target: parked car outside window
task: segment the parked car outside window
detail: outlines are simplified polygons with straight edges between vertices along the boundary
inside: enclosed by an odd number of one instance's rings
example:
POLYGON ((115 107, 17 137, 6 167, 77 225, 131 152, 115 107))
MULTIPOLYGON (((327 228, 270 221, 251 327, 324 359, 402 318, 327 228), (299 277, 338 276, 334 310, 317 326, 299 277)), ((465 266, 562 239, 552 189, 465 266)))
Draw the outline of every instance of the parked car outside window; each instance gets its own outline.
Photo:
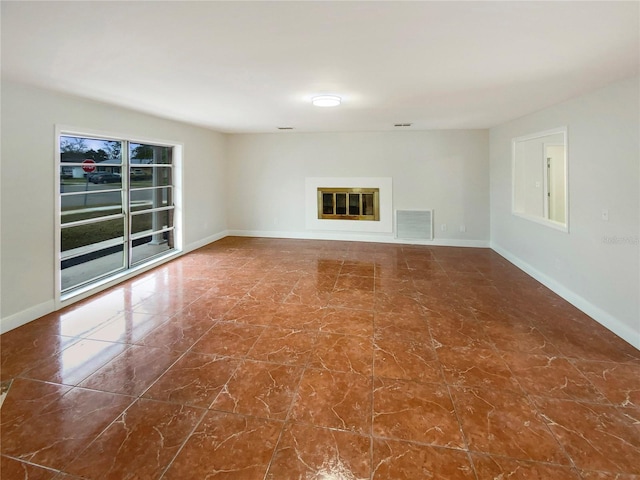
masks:
POLYGON ((100 173, 89 176, 89 181, 95 184, 100 184, 100 183, 104 184, 109 183, 117 183, 121 182, 121 177, 119 174, 111 173, 100 173))

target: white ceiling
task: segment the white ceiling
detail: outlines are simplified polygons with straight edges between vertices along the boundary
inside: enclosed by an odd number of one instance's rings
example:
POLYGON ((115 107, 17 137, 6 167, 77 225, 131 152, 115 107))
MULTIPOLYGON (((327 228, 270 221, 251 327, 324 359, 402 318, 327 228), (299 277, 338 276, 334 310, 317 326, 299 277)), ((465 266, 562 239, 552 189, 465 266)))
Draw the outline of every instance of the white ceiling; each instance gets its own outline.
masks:
POLYGON ((412 129, 487 128, 633 75, 639 72, 639 2, 399 2, 305 2, 183 2, 54 2, 2 2, 2 71, 3 77, 212 128, 224 132, 275 132, 279 126, 292 126, 297 131, 392 131, 394 123, 413 123, 412 129), (342 96, 343 106, 331 109, 311 106, 311 97, 324 92, 342 96))

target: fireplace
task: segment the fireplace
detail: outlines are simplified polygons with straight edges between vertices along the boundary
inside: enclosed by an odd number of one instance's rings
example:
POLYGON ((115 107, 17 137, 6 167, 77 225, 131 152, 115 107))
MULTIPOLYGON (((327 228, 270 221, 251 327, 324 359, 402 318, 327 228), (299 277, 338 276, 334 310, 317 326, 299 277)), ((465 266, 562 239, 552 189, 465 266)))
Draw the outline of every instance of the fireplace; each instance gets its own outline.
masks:
POLYGON ((380 214, 379 188, 375 188, 347 187, 343 188, 327 187, 317 187, 317 205, 318 219, 380 221, 380 214))
POLYGON ((393 212, 392 208, 393 190, 393 182, 391 177, 306 177, 305 182, 305 226, 308 231, 327 232, 322 234, 327 238, 352 239, 363 239, 365 234, 370 238, 382 239, 392 235, 393 231, 393 212), (356 204, 359 208, 356 216, 356 204))

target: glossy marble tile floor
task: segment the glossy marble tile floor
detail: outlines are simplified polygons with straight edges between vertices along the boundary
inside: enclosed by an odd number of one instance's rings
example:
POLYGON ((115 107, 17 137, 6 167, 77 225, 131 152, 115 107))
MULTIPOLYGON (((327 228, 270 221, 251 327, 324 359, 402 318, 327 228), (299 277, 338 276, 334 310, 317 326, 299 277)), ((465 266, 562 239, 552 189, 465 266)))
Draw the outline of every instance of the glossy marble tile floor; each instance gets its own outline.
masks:
POLYGON ((292 240, 226 238, 66 309, 2 335, 2 381, 13 380, 1 410, 1 475, 3 479, 315 479, 319 480, 386 479, 612 479, 640 479, 640 353, 487 248, 474 249, 292 240))

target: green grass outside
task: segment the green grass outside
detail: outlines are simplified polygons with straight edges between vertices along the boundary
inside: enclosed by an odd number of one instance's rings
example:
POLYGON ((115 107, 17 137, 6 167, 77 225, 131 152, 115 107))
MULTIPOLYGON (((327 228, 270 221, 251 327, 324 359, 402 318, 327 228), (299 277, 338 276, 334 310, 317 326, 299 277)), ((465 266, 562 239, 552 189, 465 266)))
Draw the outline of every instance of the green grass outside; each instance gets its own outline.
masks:
MULTIPOLYGON (((61 243, 62 251, 65 251, 124 236, 124 218, 116 219, 68 228, 61 230, 61 243)), ((87 211, 64 215, 64 221, 67 223, 92 218, 96 218, 111 214, 105 211, 93 212, 87 211)), ((152 229, 152 215, 142 215, 136 217, 132 234, 152 229)), ((134 206, 131 211, 139 211, 144 209, 144 206, 134 206)), ((113 213, 119 213, 120 206, 114 208, 113 213)))

